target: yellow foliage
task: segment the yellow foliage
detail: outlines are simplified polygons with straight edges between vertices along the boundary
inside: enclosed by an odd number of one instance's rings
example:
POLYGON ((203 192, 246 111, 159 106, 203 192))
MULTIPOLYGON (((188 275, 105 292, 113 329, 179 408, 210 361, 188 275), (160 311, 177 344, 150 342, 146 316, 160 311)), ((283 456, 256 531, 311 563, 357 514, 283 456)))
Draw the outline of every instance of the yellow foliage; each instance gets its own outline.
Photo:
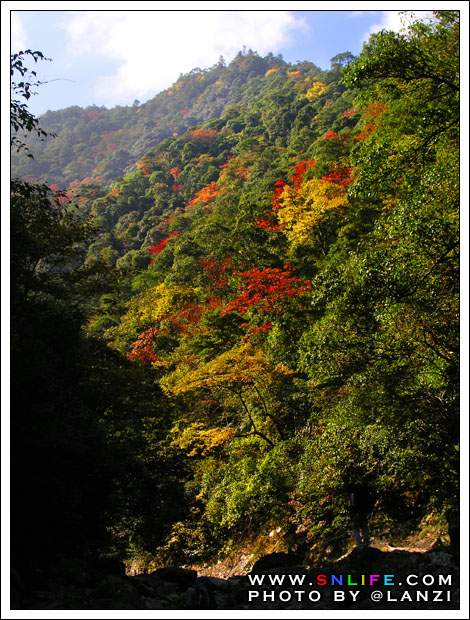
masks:
POLYGON ((162 380, 162 385, 165 390, 176 395, 194 391, 204 388, 219 388, 236 389, 240 391, 255 384, 267 384, 275 380, 275 377, 287 376, 294 373, 281 363, 274 367, 261 349, 254 349, 250 343, 244 343, 238 347, 223 353, 207 363, 192 371, 187 366, 184 370, 182 367, 162 380))
POLYGON ((171 446, 177 447, 189 452, 185 453, 190 457, 195 456, 205 456, 211 452, 216 448, 231 440, 234 436, 235 432, 233 428, 229 427, 222 428, 218 427, 210 428, 204 428, 202 423, 196 422, 185 427, 182 432, 177 429, 172 431, 177 437, 171 442, 171 446))
POLYGON ((311 88, 306 92, 304 96, 308 98, 311 101, 318 98, 328 92, 329 88, 327 85, 322 82, 314 82, 311 88))
POLYGON ((142 331, 151 327, 159 326, 164 319, 176 310, 180 308, 185 304, 197 298, 200 289, 181 286, 166 287, 163 282, 157 286, 149 289, 138 295, 132 298, 128 305, 128 309, 126 313, 121 319, 120 325, 109 330, 117 341, 122 340, 135 339, 142 331))
POLYGON ((276 68, 272 68, 272 69, 267 70, 265 74, 265 76, 271 75, 272 74, 278 71, 280 69, 276 68))
POLYGON ((287 184, 277 201, 279 206, 276 211, 276 215, 284 233, 292 244, 304 243, 308 241, 325 212, 329 210, 347 206, 348 202, 346 189, 340 185, 319 179, 312 179, 304 182, 298 189, 287 184))

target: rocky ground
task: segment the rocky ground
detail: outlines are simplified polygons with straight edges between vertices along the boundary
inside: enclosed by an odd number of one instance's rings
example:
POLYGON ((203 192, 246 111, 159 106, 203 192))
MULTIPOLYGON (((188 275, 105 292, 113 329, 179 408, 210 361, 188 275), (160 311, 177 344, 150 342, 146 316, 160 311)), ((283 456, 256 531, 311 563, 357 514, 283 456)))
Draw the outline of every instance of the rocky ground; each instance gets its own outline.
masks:
POLYGON ((91 569, 75 561, 66 561, 27 584, 14 574, 12 578, 12 609, 114 610, 149 609, 241 609, 266 610, 275 609, 298 610, 319 609, 425 609, 442 610, 459 608, 459 572, 457 559, 448 547, 435 547, 427 551, 402 549, 386 551, 371 547, 362 549, 357 548, 343 558, 317 567, 298 566, 296 556, 284 553, 273 553, 258 560, 247 575, 233 575, 226 579, 198 575, 196 571, 178 567, 164 567, 150 573, 126 576, 124 564, 111 560, 91 569), (342 575, 343 585, 338 584, 342 575), (332 574, 336 578, 332 586, 332 574))

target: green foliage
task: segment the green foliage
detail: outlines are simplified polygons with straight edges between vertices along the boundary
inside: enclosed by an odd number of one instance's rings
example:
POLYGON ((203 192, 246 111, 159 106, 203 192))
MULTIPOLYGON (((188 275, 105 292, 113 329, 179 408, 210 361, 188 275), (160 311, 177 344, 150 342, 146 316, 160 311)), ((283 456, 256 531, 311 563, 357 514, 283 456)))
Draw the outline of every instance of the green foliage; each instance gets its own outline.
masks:
MULTIPOLYGON (((23 102, 15 97, 20 97, 28 101, 32 94, 36 94, 31 90, 36 86, 40 86, 41 82, 31 82, 31 79, 36 79, 36 72, 27 68, 24 64, 24 58, 30 56, 32 60, 36 63, 40 60, 49 60, 41 52, 37 51, 26 50, 11 55, 10 62, 11 78, 15 78, 18 73, 22 81, 17 82, 12 79, 11 84, 11 89, 12 93, 15 98, 11 99, 10 112, 10 119, 11 127, 14 132, 11 137, 10 143, 12 147, 16 148, 16 152, 29 149, 26 143, 21 138, 26 137, 30 133, 36 134, 37 137, 46 136, 49 134, 39 126, 39 121, 29 112, 26 102, 23 102), (18 137, 18 132, 26 131, 26 133, 18 137)), ((32 154, 28 152, 27 157, 32 158, 32 154)))

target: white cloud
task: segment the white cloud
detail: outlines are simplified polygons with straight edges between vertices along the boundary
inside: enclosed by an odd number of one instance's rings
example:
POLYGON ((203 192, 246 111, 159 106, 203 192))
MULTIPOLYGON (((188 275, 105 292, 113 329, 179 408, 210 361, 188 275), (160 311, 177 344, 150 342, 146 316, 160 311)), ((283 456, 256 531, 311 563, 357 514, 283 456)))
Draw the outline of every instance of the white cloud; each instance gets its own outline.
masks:
POLYGON ((101 78, 96 88, 96 94, 108 105, 127 103, 134 98, 145 99, 170 86, 181 73, 186 73, 195 67, 206 68, 215 64, 221 54, 228 62, 245 46, 263 55, 271 51, 276 53, 287 44, 294 32, 307 30, 306 22, 287 11, 125 11, 104 12, 70 11, 65 17, 63 25, 69 37, 69 50, 73 55, 92 54, 115 60, 118 66, 115 74, 101 78))
POLYGON ((363 41, 367 41, 371 34, 378 32, 383 29, 399 32, 401 30, 408 24, 418 19, 421 20, 432 19, 433 15, 432 11, 418 11, 408 12, 404 15, 398 11, 382 11, 382 19, 380 23, 372 25, 367 33, 363 36, 363 41))
POLYGON ((12 10, 11 15, 11 50, 14 54, 19 51, 23 51, 28 48, 28 39, 18 12, 12 10))

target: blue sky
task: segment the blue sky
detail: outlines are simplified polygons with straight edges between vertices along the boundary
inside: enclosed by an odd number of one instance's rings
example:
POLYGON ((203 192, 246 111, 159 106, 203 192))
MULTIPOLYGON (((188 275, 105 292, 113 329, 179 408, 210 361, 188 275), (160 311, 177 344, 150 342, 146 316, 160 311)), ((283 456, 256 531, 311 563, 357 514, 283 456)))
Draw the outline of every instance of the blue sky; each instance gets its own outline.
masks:
MULTIPOLYGON (((281 53, 286 61, 308 60, 327 70, 330 66, 330 58, 341 52, 349 51, 358 55, 369 33, 385 27, 397 30, 401 23, 397 11, 290 10, 187 10, 179 8, 188 4, 144 2, 130 5, 146 8, 161 7, 168 10, 98 10, 103 8, 129 6, 128 3, 70 2, 65 5, 80 10, 33 10, 41 3, 11 2, 11 46, 13 52, 28 48, 42 51, 53 62, 41 62, 37 68, 38 79, 45 82, 27 105, 35 115, 73 105, 85 106, 94 104, 102 106, 129 105, 136 99, 145 101, 172 84, 181 73, 186 73, 195 67, 206 68, 216 63, 222 54, 228 63, 244 45, 264 55, 271 51, 275 54, 281 53), (95 11, 84 10, 93 6, 95 11)), ((266 2, 224 3, 227 8, 248 6, 252 9, 277 6, 266 2)), ((55 2, 41 5, 60 7, 65 3, 55 2)), ((303 6, 324 6, 318 3, 299 3, 303 6)), ((206 7, 204 3, 191 3, 191 7, 206 7)), ((340 3, 333 6, 350 6, 340 3)))

